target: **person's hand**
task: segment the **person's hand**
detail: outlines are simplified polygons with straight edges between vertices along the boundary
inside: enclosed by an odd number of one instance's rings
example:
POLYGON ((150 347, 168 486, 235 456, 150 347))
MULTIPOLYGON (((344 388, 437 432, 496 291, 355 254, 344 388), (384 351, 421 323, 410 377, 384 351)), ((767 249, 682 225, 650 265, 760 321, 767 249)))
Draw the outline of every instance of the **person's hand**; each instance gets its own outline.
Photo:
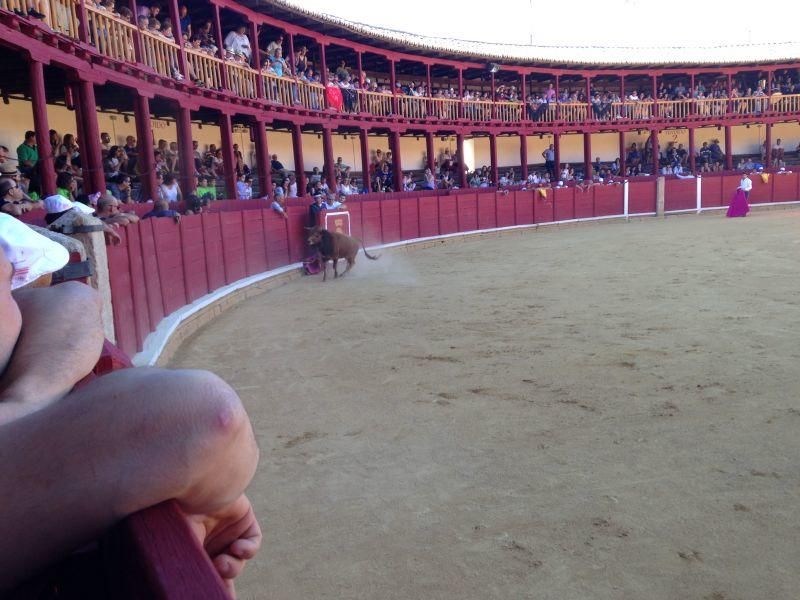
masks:
POLYGON ((235 598, 234 579, 242 573, 247 560, 252 559, 260 549, 263 536, 247 496, 243 495, 230 504, 212 515, 188 515, 187 518, 190 526, 210 558, 217 572, 222 579, 231 595, 235 598))
POLYGON ((111 243, 111 245, 118 245, 121 243, 121 239, 119 235, 116 231, 117 225, 115 224, 112 226, 104 225, 104 230, 106 241, 111 243))

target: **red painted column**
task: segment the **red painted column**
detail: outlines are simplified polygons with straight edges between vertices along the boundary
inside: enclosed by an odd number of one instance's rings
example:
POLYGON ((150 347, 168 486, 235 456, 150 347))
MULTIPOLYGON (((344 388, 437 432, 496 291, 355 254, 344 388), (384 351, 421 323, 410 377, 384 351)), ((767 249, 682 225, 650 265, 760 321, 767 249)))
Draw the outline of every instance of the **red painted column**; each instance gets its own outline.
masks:
POLYGON ((435 175, 435 166, 436 161, 434 145, 434 134, 431 132, 425 132, 426 140, 426 146, 427 168, 431 170, 431 173, 435 175))
POLYGON ((492 102, 491 111, 491 119, 493 120, 497 119, 497 108, 496 101, 497 103, 496 93, 495 74, 491 72, 491 91, 490 89, 492 102))
MULTIPOLYGON (((43 63, 32 59, 29 64, 29 70, 30 88, 37 148, 38 148, 42 190, 44 197, 55 193, 55 185, 56 177, 55 172, 54 159, 49 141, 49 125, 47 111, 47 103, 43 67, 43 63)), ((92 110, 93 118, 97 119, 93 109, 92 110)))
POLYGON ((94 86, 92 82, 79 79, 78 84, 79 96, 82 107, 83 127, 85 138, 82 143, 83 150, 82 155, 86 160, 81 162, 84 176, 84 188, 87 193, 105 192, 106 184, 104 175, 102 149, 100 143, 100 134, 97 116, 97 109, 94 86))
POLYGON ((489 135, 490 141, 490 163, 492 182, 494 186, 498 186, 499 176, 499 172, 497 156, 497 147, 496 134, 492 133, 489 135))
POLYGON ((584 150, 584 179, 591 179, 593 174, 592 165, 592 160, 591 133, 585 131, 583 140, 584 150))
POLYGON ((137 18, 138 10, 137 0, 128 0, 128 7, 133 16, 133 37, 134 51, 136 62, 140 64, 145 64, 140 30, 138 26, 137 18))
MULTIPOLYGON (((772 142, 772 131, 771 133, 772 126, 768 122, 765 126, 766 127, 765 134, 765 168, 769 168, 772 164, 771 156, 772 142)), ((37 135, 38 138, 38 132, 37 135)))
POLYGON ((290 32, 288 36, 289 40, 289 53, 291 62, 291 66, 290 70, 292 74, 296 76, 299 75, 296 71, 296 62, 294 42, 294 34, 290 32))
POLYGON ((523 71, 521 74, 521 86, 520 99, 523 103, 521 118, 523 120, 528 120, 528 112, 526 106, 527 97, 528 93, 527 88, 527 80, 526 75, 523 71))
POLYGON ((465 168, 464 139, 464 135, 461 133, 457 133, 457 149, 459 170, 458 177, 459 187, 463 189, 467 187, 467 180, 465 168))
MULTIPOLYGON (((432 90, 431 69, 431 65, 427 63, 426 68, 426 79, 427 91, 426 98, 431 99, 433 96, 432 90)), ((432 104, 430 101, 426 101, 427 107, 427 114, 431 115, 434 113, 432 104)))
POLYGON ((183 106, 179 105, 176 117, 178 149, 179 183, 184 197, 191 193, 196 193, 194 154, 192 139, 191 120, 191 113, 189 109, 183 106))
POLYGON ((219 124, 221 135, 221 148, 223 156, 224 179, 227 199, 236 199, 236 184, 237 180, 235 168, 235 163, 233 151, 233 139, 231 115, 226 113, 221 113, 219 119, 219 124))
POLYGON ((137 166, 140 176, 143 200, 156 199, 156 185, 153 135, 149 104, 149 98, 137 93, 134 99, 134 106, 137 136, 137 147, 138 153, 137 166))
POLYGON ((394 115, 399 115, 398 105, 398 101, 396 91, 396 68, 395 61, 391 59, 390 64, 390 82, 392 97, 392 111, 394 115))
POLYGON ((320 41, 319 46, 321 71, 320 75, 321 79, 323 85, 327 85, 328 81, 328 77, 327 76, 328 70, 326 58, 325 43, 320 41))
POLYGON ((587 114, 587 121, 594 120, 594 116, 591 111, 591 78, 587 73, 586 80, 586 92, 587 114))
POLYGON ((619 158, 620 172, 618 176, 625 177, 626 169, 626 148, 624 135, 624 131, 619 131, 619 158))
POLYGON ((459 68, 458 71, 458 82, 459 114, 458 112, 459 118, 464 118, 465 114, 463 100, 463 69, 459 68))
POLYGON ((306 194, 307 182, 303 160, 302 137, 302 132, 301 125, 297 123, 292 123, 292 133, 293 149, 295 168, 295 172, 298 188, 298 196, 302 196, 306 194))
POLYGON ((725 125, 725 167, 728 171, 733 169, 732 135, 732 129, 730 125, 725 125))
MULTIPOLYGON (((250 35, 252 40, 253 54, 253 61, 252 66, 257 72, 256 97, 261 98, 265 96, 264 89, 265 91, 263 76, 261 70, 261 53, 258 34, 258 27, 254 22, 250 22, 250 35)), ((294 66, 294 60, 290 59, 292 63, 290 67, 290 71, 293 72, 294 66)))
POLYGON ((219 6, 217 4, 213 4, 214 20, 214 24, 218 49, 219 47, 220 57, 224 60, 220 70, 221 72, 221 83, 224 90, 229 90, 227 69, 224 61, 225 53, 223 41, 223 36, 221 27, 220 10, 219 6))
POLYGON ((555 75, 555 85, 556 107, 556 119, 559 119, 561 115, 561 111, 560 106, 558 103, 560 96, 559 75, 555 75))
MULTIPOLYGON (((78 35, 81 42, 85 44, 89 44, 89 29, 88 12, 86 9, 86 5, 85 0, 79 0, 78 7, 78 35)), ((136 14, 134 11, 134 19, 136 14)))
POLYGON ((521 177, 523 181, 527 180, 528 174, 528 164, 527 141, 527 135, 523 134, 520 134, 520 161, 521 177))
POLYGON ((560 178, 561 167, 560 146, 560 134, 554 132, 554 152, 555 174, 555 179, 557 182, 560 178))
POLYGON ((363 56, 361 51, 357 51, 357 65, 359 86, 360 88, 365 81, 365 77, 363 69, 363 56))
POLYGON ((393 186, 395 191, 402 191, 403 189, 402 180, 403 182, 403 176, 401 156, 400 134, 396 131, 392 131, 390 134, 390 142, 393 153, 393 163, 392 167, 393 171, 393 186))
POLYGON ((256 169, 258 177, 259 193, 259 197, 266 197, 271 194, 272 188, 271 163, 266 132, 266 123, 261 120, 254 120, 252 125, 256 150, 256 169))
POLYGON ((651 132, 651 147, 652 169, 652 174, 655 176, 659 174, 659 149, 658 134, 658 130, 654 129, 651 132))
MULTIPOLYGON (((179 62, 180 71, 186 80, 189 78, 188 62, 183 41, 183 34, 181 26, 177 0, 168 0, 168 8, 172 24, 174 37, 177 44, 178 44, 179 62)), ((134 12, 134 25, 136 16, 134 12)))
POLYGON ((359 133, 362 167, 362 184, 364 189, 370 192, 370 174, 369 169, 370 165, 369 160, 369 154, 368 131, 367 129, 361 129, 359 133))
POLYGON ((696 158, 695 135, 695 128, 689 126, 688 130, 689 136, 689 146, 688 150, 689 154, 689 168, 693 175, 696 171, 696 158))
POLYGON ((656 116, 656 109, 657 105, 655 103, 657 99, 658 95, 657 75, 655 73, 652 77, 652 99, 654 103, 653 106, 653 116, 656 116))
POLYGON ((73 103, 75 114, 75 119, 77 142, 82 148, 83 144, 83 140, 86 139, 86 135, 84 125, 85 121, 84 114, 84 109, 81 100, 81 96, 80 87, 77 81, 71 83, 73 103))
POLYGON ((692 98, 692 102, 690 106, 690 114, 696 114, 696 104, 694 100, 695 77, 695 73, 690 73, 690 98, 692 98))
POLYGON ((335 160, 333 154, 332 132, 330 128, 323 126, 322 134, 323 136, 323 147, 324 169, 325 176, 328 182, 329 188, 331 191, 335 191, 336 187, 336 182, 334 164, 335 160))
POLYGON ((732 73, 729 71, 727 74, 727 94, 729 99, 726 105, 726 112, 729 114, 733 112, 731 96, 732 88, 732 73))

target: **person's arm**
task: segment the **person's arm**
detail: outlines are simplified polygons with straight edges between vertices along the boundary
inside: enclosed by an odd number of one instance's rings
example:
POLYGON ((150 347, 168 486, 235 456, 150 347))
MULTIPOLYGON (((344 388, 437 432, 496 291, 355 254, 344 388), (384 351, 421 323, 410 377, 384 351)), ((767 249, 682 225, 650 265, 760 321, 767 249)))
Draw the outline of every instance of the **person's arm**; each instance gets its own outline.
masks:
POLYGON ((63 398, 77 382, 89 373, 99 359, 104 337, 100 312, 101 308, 99 296, 87 285, 69 282, 52 288, 21 289, 14 292, 12 296, 19 308, 24 325, 7 367, 0 377, 0 423, 18 418, 63 398))

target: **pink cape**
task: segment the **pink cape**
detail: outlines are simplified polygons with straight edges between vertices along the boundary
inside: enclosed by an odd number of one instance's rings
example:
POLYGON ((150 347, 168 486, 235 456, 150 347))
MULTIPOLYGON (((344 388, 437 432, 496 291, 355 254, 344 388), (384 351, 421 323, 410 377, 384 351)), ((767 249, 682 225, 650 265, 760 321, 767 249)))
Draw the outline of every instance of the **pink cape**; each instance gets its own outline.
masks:
POLYGON ((745 192, 741 189, 737 189, 734 194, 727 211, 727 217, 745 217, 749 211, 749 206, 745 192))

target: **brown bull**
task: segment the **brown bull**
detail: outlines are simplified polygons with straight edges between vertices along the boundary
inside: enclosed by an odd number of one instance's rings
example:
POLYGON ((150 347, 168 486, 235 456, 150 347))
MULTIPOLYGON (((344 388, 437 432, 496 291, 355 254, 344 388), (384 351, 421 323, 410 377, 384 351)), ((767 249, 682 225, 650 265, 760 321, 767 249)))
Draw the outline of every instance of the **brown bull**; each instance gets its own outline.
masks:
POLYGON ((344 258, 347 262, 347 266, 342 275, 343 276, 350 270, 355 263, 355 259, 360 247, 364 249, 365 256, 371 260, 377 260, 380 256, 373 256, 368 253, 359 239, 337 232, 332 232, 320 227, 312 227, 308 235, 308 244, 317 251, 322 264, 324 282, 327 276, 327 263, 329 259, 333 262, 334 276, 338 278, 338 260, 344 258))

